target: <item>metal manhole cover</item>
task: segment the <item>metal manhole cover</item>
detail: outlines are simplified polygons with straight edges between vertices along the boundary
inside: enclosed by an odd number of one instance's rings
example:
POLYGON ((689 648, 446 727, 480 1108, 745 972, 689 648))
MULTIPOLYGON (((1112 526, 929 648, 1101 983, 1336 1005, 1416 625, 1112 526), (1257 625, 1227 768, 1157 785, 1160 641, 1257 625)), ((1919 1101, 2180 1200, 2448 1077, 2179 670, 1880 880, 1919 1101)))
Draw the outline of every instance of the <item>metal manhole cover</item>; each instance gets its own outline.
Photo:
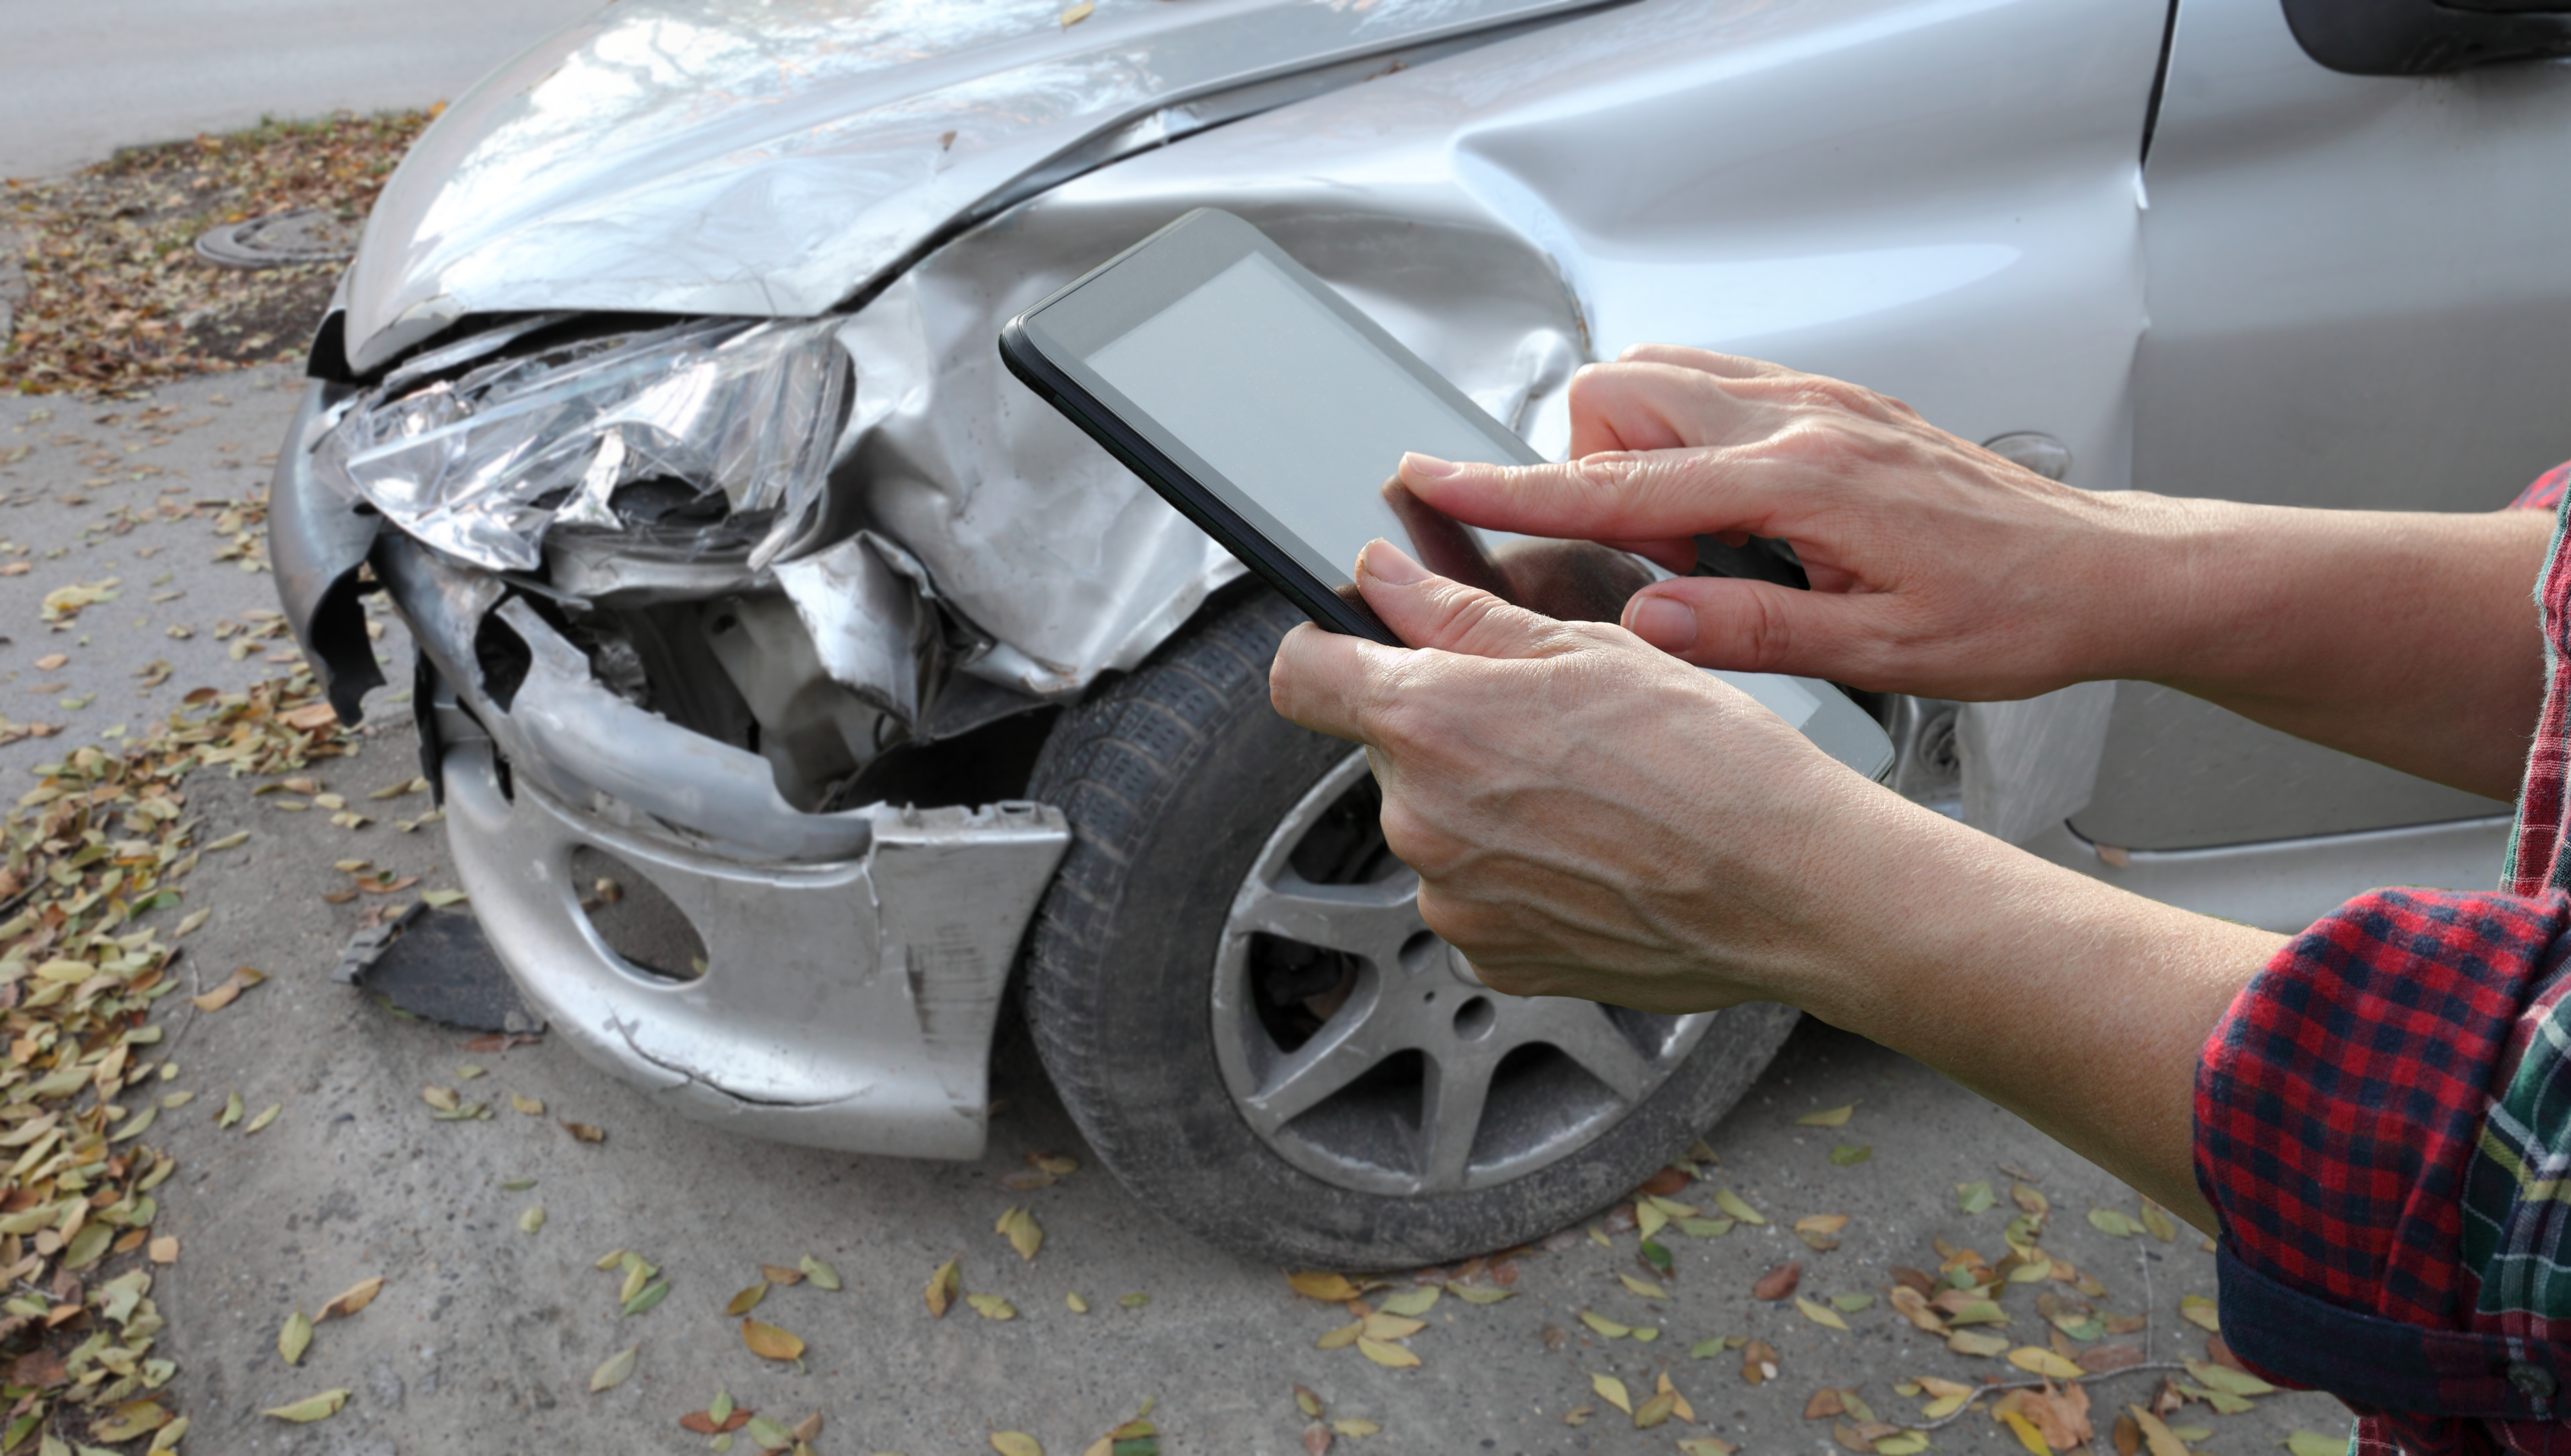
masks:
POLYGON ((356 225, 344 223, 325 210, 305 208, 287 211, 214 229, 197 239, 195 249, 202 258, 218 265, 248 269, 344 260, 353 254, 358 231, 356 225))

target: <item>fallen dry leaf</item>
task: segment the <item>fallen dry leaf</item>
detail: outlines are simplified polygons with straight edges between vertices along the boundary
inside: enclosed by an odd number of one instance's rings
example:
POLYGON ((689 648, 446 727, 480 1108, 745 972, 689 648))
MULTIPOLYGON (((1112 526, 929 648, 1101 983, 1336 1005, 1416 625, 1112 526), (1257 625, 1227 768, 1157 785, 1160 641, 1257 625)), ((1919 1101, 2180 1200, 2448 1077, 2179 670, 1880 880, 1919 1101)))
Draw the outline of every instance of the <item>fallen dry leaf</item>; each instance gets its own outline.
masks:
POLYGON ((611 1356, 594 1370, 589 1382, 589 1390, 593 1393, 604 1391, 622 1384, 635 1370, 639 1353, 639 1343, 627 1347, 611 1356))
POLYGON ((760 1303, 771 1287, 768 1282, 762 1281, 738 1292, 727 1304, 724 1311, 729 1316, 745 1316, 760 1303))
POLYGON ((1634 1412, 1628 1389, 1621 1380, 1611 1375, 1592 1373, 1590 1377, 1592 1387, 1599 1396, 1620 1411, 1630 1415, 1634 1412))
POLYGON ((995 1231, 1003 1235, 1024 1261, 1033 1261, 1043 1241, 1043 1231, 1030 1212, 1022 1207, 1014 1206, 1003 1213, 995 1226, 995 1231))
POLYGON ((805 1347, 803 1341, 785 1330, 755 1319, 744 1318, 741 1325, 741 1333, 745 1344, 753 1353, 771 1360, 792 1361, 800 1357, 805 1347))
POLYGON ((352 1315, 367 1307, 383 1287, 385 1280, 381 1275, 358 1281, 324 1304, 315 1318, 319 1320, 352 1315))
POLYGON ((237 968, 226 981, 213 990, 194 998, 192 1003, 202 1011, 209 1012, 218 1011, 230 1005, 245 991, 264 981, 266 977, 264 973, 249 966, 237 968))
POLYGON ((1790 1262, 1771 1270, 1759 1278, 1752 1287, 1754 1297, 1762 1300, 1781 1301, 1793 1295, 1800 1284, 1800 1267, 1799 1262, 1790 1262))
POLYGON ((603 1130, 595 1126, 561 1120, 560 1125, 578 1142, 589 1144, 602 1144, 606 1136, 603 1130))
POLYGON ((942 1317, 960 1290, 960 1261, 950 1259, 938 1267, 932 1274, 925 1287, 924 1298, 932 1317, 942 1317))
POLYGON ((1807 1113, 1796 1119, 1796 1125, 1800 1126, 1835 1129, 1846 1125, 1858 1103, 1853 1103, 1839 1107, 1807 1113))
POLYGON ((1411 1368, 1421 1364, 1421 1359, 1407 1348, 1367 1338, 1361 1335, 1355 1340, 1360 1353, 1375 1364, 1391 1368, 1411 1368))
POLYGON ((1340 1302, 1359 1297, 1359 1289, 1342 1275, 1334 1273, 1307 1271, 1287 1273, 1288 1284, 1297 1293, 1305 1297, 1331 1302, 1340 1302))
POLYGON ((1794 1230, 1800 1240, 1816 1251, 1826 1251, 1836 1247, 1839 1241, 1837 1234, 1850 1222, 1850 1214, 1813 1214, 1795 1220, 1794 1230))
POLYGON ((298 1424, 316 1422, 334 1414, 344 1406, 349 1393, 346 1389, 333 1389, 283 1406, 261 1410, 261 1414, 298 1424))
POLYGON ((1775 1348, 1765 1341, 1753 1339, 1743 1346, 1742 1375, 1747 1384, 1758 1385, 1777 1377, 1780 1369, 1779 1356, 1775 1348))

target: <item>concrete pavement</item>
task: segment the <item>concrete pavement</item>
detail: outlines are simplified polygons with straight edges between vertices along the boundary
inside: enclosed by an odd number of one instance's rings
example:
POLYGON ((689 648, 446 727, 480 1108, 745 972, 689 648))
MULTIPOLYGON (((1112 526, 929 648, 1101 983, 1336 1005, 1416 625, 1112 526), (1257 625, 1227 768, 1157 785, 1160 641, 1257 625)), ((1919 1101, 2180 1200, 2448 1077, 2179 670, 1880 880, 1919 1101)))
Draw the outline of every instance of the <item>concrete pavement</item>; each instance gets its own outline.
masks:
POLYGON ((115 149, 284 118, 425 106, 453 96, 533 42, 597 8, 600 0, 441 0, 435 4, 391 4, 361 0, 0 0, 0 177, 31 178, 102 160, 115 149))

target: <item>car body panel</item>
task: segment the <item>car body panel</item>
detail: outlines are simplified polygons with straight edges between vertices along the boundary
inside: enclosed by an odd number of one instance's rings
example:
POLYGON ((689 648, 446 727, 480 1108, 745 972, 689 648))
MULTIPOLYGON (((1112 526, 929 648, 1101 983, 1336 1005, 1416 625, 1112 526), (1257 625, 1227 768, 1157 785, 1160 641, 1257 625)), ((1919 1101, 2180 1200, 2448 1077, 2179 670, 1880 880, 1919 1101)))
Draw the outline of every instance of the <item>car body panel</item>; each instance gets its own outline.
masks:
POLYGON ((1081 142, 1194 97, 1596 2, 1592 0, 1193 0, 1183 4, 1113 4, 1068 25, 1061 0, 623 0, 531 49, 458 100, 425 135, 382 194, 342 292, 348 357, 363 372, 467 314, 543 308, 802 317, 824 312, 1081 142))
MULTIPOLYGON (((2295 506, 2437 511, 2496 509, 2571 450, 2561 399, 2571 382, 2571 278, 2562 243, 2571 227, 2571 63, 2506 64, 2429 77, 2358 77, 2324 70, 2297 45, 2277 0, 2184 0, 2147 172, 2152 206, 2143 223, 2152 320, 2138 359, 2134 484, 2157 492, 2295 506)), ((2507 806, 2269 731, 2166 690, 2121 687, 2095 800, 2073 822, 2109 844, 2176 849, 2488 816, 2507 806)))

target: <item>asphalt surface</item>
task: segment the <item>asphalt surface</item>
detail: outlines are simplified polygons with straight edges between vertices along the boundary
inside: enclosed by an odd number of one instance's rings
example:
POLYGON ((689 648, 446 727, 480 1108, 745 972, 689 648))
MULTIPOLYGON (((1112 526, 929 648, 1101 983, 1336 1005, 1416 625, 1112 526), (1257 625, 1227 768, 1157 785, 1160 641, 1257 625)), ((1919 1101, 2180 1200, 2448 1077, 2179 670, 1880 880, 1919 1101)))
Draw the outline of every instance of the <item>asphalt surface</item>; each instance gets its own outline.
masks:
MULTIPOLYGON (((1677 1199, 1697 1206, 1729 1188, 1771 1219, 1703 1240, 1667 1233, 1677 1267, 1666 1279, 1638 1263, 1636 1234, 1590 1218, 1517 1260, 1512 1298, 1484 1307, 1445 1295, 1406 1344, 1421 1363, 1398 1370, 1314 1342, 1349 1316, 1290 1292, 1282 1274, 1193 1242, 1093 1166, 1019 1036, 996 1048, 992 1149, 972 1165, 870 1159, 767 1145, 677 1120, 552 1042, 476 1051, 469 1035, 396 1014, 327 974, 362 915, 402 895, 329 903, 354 858, 429 890, 455 883, 438 829, 394 826, 427 810, 424 794, 370 800, 418 771, 406 701, 380 691, 353 756, 324 763, 316 776, 378 819, 354 830, 279 808, 255 779, 200 773, 186 787, 209 838, 248 828, 246 845, 205 859, 183 908, 211 910, 180 965, 210 985, 241 964, 272 976, 219 1013, 162 1003, 186 1108, 164 1113, 153 1139, 179 1159, 156 1231, 179 1235, 182 1255, 158 1285, 191 1451, 355 1455, 705 1449, 677 1423, 724 1392, 787 1426, 819 1412, 818 1454, 987 1452, 993 1430, 1026 1430, 1057 1456, 1081 1451, 1148 1400, 1171 1453, 1303 1451, 1295 1384, 1378 1433, 1337 1438, 1340 1453, 1670 1452, 1679 1437, 1711 1434, 1751 1452, 1833 1449, 1830 1420, 1801 1416, 1816 1389, 1854 1386, 1881 1416, 1911 1416, 1897 1381, 2017 1377, 2001 1360, 1953 1354, 1887 1308, 1893 1266, 1936 1267, 1935 1237, 1997 1255, 2020 1172, 2055 1210, 2042 1244, 2105 1286, 2104 1312, 2150 1315, 2149 1330, 2108 1337, 2164 1360, 2207 1353, 2178 1301, 2214 1293, 2213 1261, 2197 1235, 2112 1237, 2087 1221, 2092 1208, 2140 1212, 2131 1192, 2012 1117, 1895 1054, 1809 1022, 1736 1112, 1705 1135, 1720 1164, 1677 1199), (844 1288, 776 1287, 755 1313, 806 1342, 800 1369, 753 1354, 724 1306, 761 1272, 810 1255, 836 1266, 844 1288), (1595 1392, 1599 1374, 1642 1394, 1667 1373, 1703 1423, 1639 1430, 1595 1392), (324 1321, 299 1366, 279 1358, 277 1329, 359 1279, 381 1276, 384 1292, 358 1316, 324 1321), (1793 1260, 1806 1296, 1875 1295, 1836 1331, 1751 1291, 1761 1274, 1793 1260), (960 1256, 965 1292, 1004 1296, 1016 1317, 929 1316, 920 1292, 937 1264, 960 1256), (617 1276, 593 1263, 622 1248, 660 1265, 671 1291, 655 1309, 621 1314, 617 1276), (1692 1358, 1698 1340, 1752 1336, 1777 1348, 1778 1377, 1748 1384, 1739 1351, 1692 1358), (332 1387, 354 1392, 338 1416, 298 1428, 257 1412, 332 1387), (992 1229, 1010 1206, 1029 1206, 1047 1235, 1030 1263, 992 1229), (1080 1171, 1033 1193, 1002 1186, 1034 1153, 1073 1157, 1080 1171), (1807 1214, 1848 1214, 1837 1248, 1807 1249, 1788 1226, 1807 1214), (213 1122, 231 1094, 280 1115, 256 1136, 213 1122), (490 1120, 438 1121, 429 1086, 492 1108, 490 1120), (592 1394, 592 1371, 635 1345, 633 1377, 592 1394), (1955 1186, 1983 1180, 2000 1192, 1996 1209, 1962 1213, 1955 1186), (1608 1339, 1579 1320, 1585 1310, 1662 1336, 1608 1339), (1797 1127, 1800 1114, 1854 1103, 1844 1129, 1797 1127), (1652 1278, 1666 1294, 1638 1294, 1619 1275, 1652 1278), (577 1141, 563 1121, 600 1128, 604 1142, 577 1141)), ((268 575, 242 567, 239 536, 288 415, 295 381, 268 369, 188 381, 136 402, 0 399, 0 712, 61 729, 0 748, 0 788, 73 745, 170 711, 185 690, 289 671, 281 639, 216 635, 274 608, 268 575), (40 621, 45 594, 114 577, 122 584, 59 632, 40 621)), ((2292 1430, 2344 1431, 2345 1413, 2327 1397, 2278 1395, 2232 1417, 2190 1403, 2171 1422, 2210 1430, 2200 1449, 2231 1456, 2271 1449, 2292 1430)), ((2017 1451, 2009 1431, 1976 1413, 1934 1436, 1940 1451, 2017 1451)), ((2053 1283, 2006 1292, 2012 1345, 2047 1343, 2034 1300, 2053 1283)), ((2161 1377, 2136 1374, 2092 1386, 2101 1434, 2119 1402, 2146 1399, 2161 1377)), ((378 649, 403 662, 397 626, 378 649)))
POLYGON ((102 160, 117 147, 170 140, 281 118, 423 106, 453 97, 510 56, 599 6, 599 0, 441 0, 435 4, 390 4, 367 0, 0 0, 0 178, 33 178, 102 160))

